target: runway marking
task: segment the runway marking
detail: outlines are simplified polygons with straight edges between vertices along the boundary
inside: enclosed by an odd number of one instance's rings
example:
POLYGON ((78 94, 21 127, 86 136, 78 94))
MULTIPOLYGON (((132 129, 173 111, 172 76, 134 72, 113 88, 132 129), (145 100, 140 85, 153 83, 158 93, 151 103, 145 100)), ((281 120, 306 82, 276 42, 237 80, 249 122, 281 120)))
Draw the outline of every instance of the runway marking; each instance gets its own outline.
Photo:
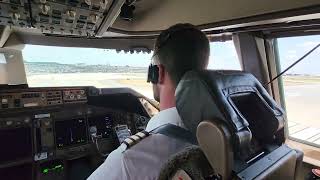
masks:
POLYGON ((300 131, 301 131, 309 127, 302 125, 299 124, 290 128, 289 129, 289 134, 291 135, 300 131))
POLYGON ((293 134, 291 134, 292 137, 302 140, 306 140, 320 133, 320 129, 310 127, 308 128, 307 128, 293 134))
POLYGON ((316 142, 314 141, 320 140, 320 133, 308 139, 307 140, 307 141, 312 142, 316 142))
POLYGON ((318 139, 318 140, 314 142, 315 144, 320 145, 320 139, 318 139))
POLYGON ((295 126, 299 124, 292 121, 288 121, 288 126, 289 128, 295 126))

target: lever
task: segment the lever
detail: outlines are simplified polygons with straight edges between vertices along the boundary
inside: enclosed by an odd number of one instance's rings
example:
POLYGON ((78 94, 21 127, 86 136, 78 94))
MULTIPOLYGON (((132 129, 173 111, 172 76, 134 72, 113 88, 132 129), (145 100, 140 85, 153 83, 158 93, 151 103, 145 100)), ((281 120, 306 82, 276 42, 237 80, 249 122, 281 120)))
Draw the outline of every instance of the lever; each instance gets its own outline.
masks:
POLYGON ((106 157, 110 154, 109 153, 105 154, 100 151, 100 148, 98 143, 98 139, 101 139, 102 137, 101 133, 100 135, 97 135, 97 127, 95 126, 91 126, 89 129, 89 130, 91 137, 92 142, 94 143, 99 153, 102 157, 106 157))

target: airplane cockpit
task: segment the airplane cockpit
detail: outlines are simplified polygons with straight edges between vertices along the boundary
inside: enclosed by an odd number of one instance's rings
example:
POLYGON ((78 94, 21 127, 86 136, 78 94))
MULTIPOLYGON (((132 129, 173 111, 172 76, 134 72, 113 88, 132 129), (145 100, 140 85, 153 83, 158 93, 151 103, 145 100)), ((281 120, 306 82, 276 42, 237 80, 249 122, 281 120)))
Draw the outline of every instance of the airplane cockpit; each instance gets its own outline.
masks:
MULTIPOLYGON (((113 150, 117 149, 126 138, 145 130, 150 119, 160 111, 159 102, 153 99, 151 91, 145 94, 132 88, 141 82, 147 81, 146 73, 150 60, 143 61, 143 69, 119 65, 102 65, 104 60, 98 58, 94 68, 95 75, 88 74, 85 83, 77 84, 81 76, 64 83, 57 87, 55 81, 64 81, 68 67, 72 73, 87 72, 84 64, 71 65, 67 63, 55 64, 54 59, 51 63, 37 65, 38 71, 44 73, 61 74, 55 78, 49 77, 38 86, 32 86, 31 80, 27 78, 31 66, 35 64, 26 60, 24 53, 27 46, 44 46, 49 47, 111 50, 115 53, 124 53, 129 60, 131 55, 139 53, 151 55, 157 37, 161 31, 176 23, 190 23, 195 25, 206 34, 210 42, 230 42, 238 60, 240 75, 233 71, 204 72, 208 85, 203 85, 199 74, 189 73, 185 78, 187 83, 180 83, 176 91, 177 107, 183 120, 202 119, 194 124, 186 124, 198 141, 208 163, 220 175, 219 179, 231 179, 230 173, 237 174, 236 179, 269 179, 283 177, 290 179, 301 179, 313 167, 320 166, 320 159, 310 161, 310 156, 316 156, 320 154, 319 148, 313 151, 295 151, 285 145, 288 137, 288 127, 284 111, 281 81, 275 77, 280 74, 276 38, 303 35, 319 35, 320 5, 319 0, 306 0, 302 1, 278 0, 261 1, 247 0, 243 1, 219 0, 184 1, 174 0, 167 1, 145 0, 0 0, 0 180, 61 180, 86 179, 99 167, 113 150), (103 73, 110 73, 116 80, 94 80, 103 73), (213 117, 218 117, 229 125, 225 126, 206 121, 213 117), (205 95, 208 90, 218 94, 211 103, 205 95), (110 85, 125 81, 128 87, 114 87, 110 85), (131 76, 120 79, 116 73, 120 71, 131 76), (223 110, 212 112, 208 105, 223 110), (240 148, 241 152, 236 152, 238 146, 250 146, 250 148, 240 148), (90 81, 100 82, 96 88, 90 81), (57 71, 50 70, 50 66, 56 66, 57 71), (276 164, 283 168, 278 173, 276 164), (293 167, 291 171, 284 167, 293 167), (268 176, 271 172, 277 175, 268 176), (139 81, 133 78, 139 76, 139 81), (286 177, 283 173, 291 174, 286 177), (256 112, 250 113, 253 108, 256 112), (223 141, 233 142, 228 144, 223 141)), ((42 80, 43 76, 34 76, 33 82, 42 80)), ((34 51, 35 55, 42 53, 40 48, 34 51)), ((43 60, 50 55, 37 58, 43 60)), ((75 58, 80 54, 71 54, 75 58)))
POLYGON ((72 87, 70 88, 17 88, 1 91, 1 134, 2 140, 5 145, 1 149, 1 162, 6 163, 6 167, 1 169, 1 177, 5 177, 8 179, 19 179, 23 173, 24 179, 67 179, 87 177, 97 166, 111 151, 118 147, 120 142, 131 135, 143 130, 148 122, 152 112, 148 106, 152 106, 149 102, 142 97, 136 96, 131 90, 125 90, 121 93, 111 93, 112 89, 102 92, 93 87, 72 87), (83 172, 76 172, 80 169, 72 169, 78 165, 84 164, 88 167, 84 173, 75 177, 68 177, 68 171, 75 171, 71 174, 83 172), (37 177, 32 176, 35 169, 37 177))

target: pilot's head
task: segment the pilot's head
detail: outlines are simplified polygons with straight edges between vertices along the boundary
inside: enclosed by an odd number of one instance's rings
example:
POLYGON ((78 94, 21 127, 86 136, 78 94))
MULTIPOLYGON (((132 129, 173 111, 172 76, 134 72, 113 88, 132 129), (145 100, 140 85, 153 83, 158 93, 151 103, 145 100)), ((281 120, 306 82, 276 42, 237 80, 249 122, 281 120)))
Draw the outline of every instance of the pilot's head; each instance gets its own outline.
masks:
POLYGON ((201 70, 207 68, 210 50, 209 41, 204 33, 199 30, 198 28, 193 25, 189 24, 177 24, 165 30, 159 35, 157 39, 155 44, 154 51, 151 64, 149 68, 149 74, 148 81, 151 81, 153 84, 154 98, 161 103, 160 101, 167 97, 160 97, 163 96, 169 96, 173 94, 173 98, 175 89, 180 80, 185 73, 190 70, 201 70))

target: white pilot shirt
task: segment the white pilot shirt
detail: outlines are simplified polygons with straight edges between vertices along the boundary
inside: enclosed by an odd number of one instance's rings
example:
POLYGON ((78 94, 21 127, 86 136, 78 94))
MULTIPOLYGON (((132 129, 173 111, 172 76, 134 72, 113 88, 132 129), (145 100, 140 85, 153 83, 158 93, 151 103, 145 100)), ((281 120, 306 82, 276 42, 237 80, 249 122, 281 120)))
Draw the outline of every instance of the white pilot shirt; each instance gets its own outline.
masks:
MULTIPOLYGON (((154 134, 147 137, 132 147, 124 151, 123 150, 123 146, 120 146, 110 154, 103 164, 94 171, 87 180, 150 180, 157 179, 161 168, 164 163, 168 160, 170 156, 178 152, 184 148, 190 144, 188 144, 180 141, 160 134, 154 134)), ((185 128, 185 127, 175 107, 173 107, 160 112, 152 118, 151 118, 146 127, 146 131, 151 131, 156 128, 168 123, 179 126, 185 128)))

